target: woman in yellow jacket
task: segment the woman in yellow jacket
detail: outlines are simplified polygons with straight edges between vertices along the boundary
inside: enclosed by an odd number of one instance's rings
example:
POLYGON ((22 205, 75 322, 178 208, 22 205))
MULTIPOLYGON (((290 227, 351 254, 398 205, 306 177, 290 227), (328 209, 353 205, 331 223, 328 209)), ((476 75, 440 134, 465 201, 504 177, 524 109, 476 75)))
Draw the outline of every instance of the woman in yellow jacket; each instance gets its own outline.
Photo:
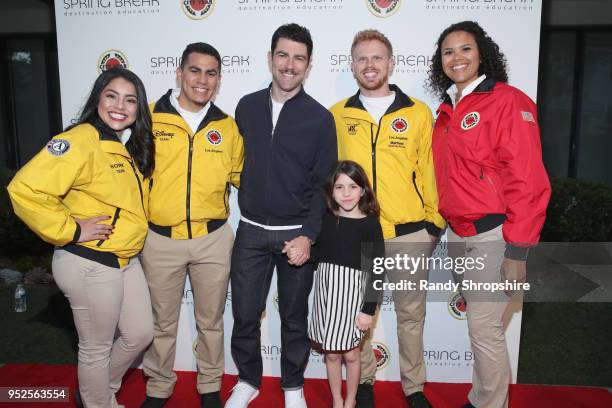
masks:
POLYGON ((82 401, 87 408, 101 408, 118 407, 115 394, 120 387, 122 377, 138 355, 151 341, 153 333, 152 312, 147 284, 138 258, 147 234, 147 200, 149 180, 154 168, 154 147, 151 131, 151 122, 144 86, 138 77, 128 70, 116 68, 102 73, 97 79, 77 123, 49 141, 45 147, 15 175, 8 188, 15 212, 42 239, 56 246, 52 263, 53 275, 58 285, 70 302, 79 338, 78 365, 79 387, 82 401), (113 338, 118 327, 119 338, 113 338))

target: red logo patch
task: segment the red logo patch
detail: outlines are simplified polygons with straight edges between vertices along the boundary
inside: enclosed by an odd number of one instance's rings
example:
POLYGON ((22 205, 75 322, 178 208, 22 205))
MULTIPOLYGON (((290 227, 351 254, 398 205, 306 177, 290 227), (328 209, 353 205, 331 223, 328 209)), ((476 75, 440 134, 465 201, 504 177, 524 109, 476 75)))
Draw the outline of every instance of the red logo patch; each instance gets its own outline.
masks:
POLYGON ((465 299, 461 293, 453 293, 450 297, 448 303, 448 310, 450 315, 454 318, 460 320, 465 320, 466 318, 467 303, 465 299))
POLYGON ((385 368, 389 364, 390 360, 390 352, 387 346, 380 342, 376 342, 372 341, 371 345, 376 359, 377 371, 385 368))
POLYGON ((211 130, 207 132, 206 137, 209 142, 213 145, 219 145, 222 141, 222 137, 220 132, 216 130, 211 130))
POLYGON ((406 131, 408 128, 408 124, 406 120, 402 118, 397 118, 392 121, 391 126, 394 131, 398 133, 402 133, 406 131))
POLYGON ((101 55, 98 60, 98 72, 100 73, 116 67, 129 68, 127 57, 121 51, 115 50, 108 50, 101 55))
POLYGON ((211 14, 215 4, 216 0, 182 0, 181 3, 182 8, 186 15, 190 18, 198 20, 205 18, 211 14))
POLYGON ((461 128, 464 130, 468 130, 476 126, 479 122, 480 118, 480 114, 477 112, 471 112, 467 114, 466 114, 462 120, 461 124, 461 128))

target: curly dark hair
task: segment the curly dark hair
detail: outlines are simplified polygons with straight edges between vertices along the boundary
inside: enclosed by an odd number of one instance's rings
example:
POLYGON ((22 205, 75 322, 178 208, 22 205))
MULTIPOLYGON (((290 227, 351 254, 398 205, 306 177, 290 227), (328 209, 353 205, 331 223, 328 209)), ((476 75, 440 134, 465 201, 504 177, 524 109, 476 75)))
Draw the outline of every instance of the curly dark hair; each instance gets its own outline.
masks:
POLYGON ((358 207, 361 212, 367 215, 379 216, 380 210, 379 203, 372 189, 367 175, 364 169, 358 163, 348 160, 344 161, 339 161, 329 175, 327 181, 325 189, 326 201, 328 207, 330 211, 335 212, 339 210, 339 206, 333 196, 334 187, 335 183, 341 174, 344 174, 354 181, 357 185, 363 189, 362 195, 358 203, 358 207))
POLYGON ((453 83, 451 79, 447 77, 443 70, 441 51, 442 44, 446 37, 451 33, 459 31, 464 31, 473 35, 475 39, 480 55, 479 75, 485 74, 489 78, 493 79, 499 82, 508 82, 506 59, 499 47, 477 22, 471 21, 463 21, 451 25, 442 32, 438 39, 435 52, 432 58, 432 62, 428 71, 429 78, 426 82, 427 89, 441 100, 445 97, 446 91, 453 83))

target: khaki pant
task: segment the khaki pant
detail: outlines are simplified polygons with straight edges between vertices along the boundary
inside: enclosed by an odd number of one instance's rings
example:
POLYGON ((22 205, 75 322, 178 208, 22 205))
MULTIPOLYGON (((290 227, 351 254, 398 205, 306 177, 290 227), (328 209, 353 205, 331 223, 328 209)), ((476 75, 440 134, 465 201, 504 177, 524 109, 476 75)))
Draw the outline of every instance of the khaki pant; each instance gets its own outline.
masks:
MULTIPOLYGON (((396 314, 400 372, 403 391, 406 396, 422 390, 426 379, 426 371, 423 348, 423 332, 426 308, 426 290, 398 291, 392 293, 396 314)), ((413 233, 386 240, 386 257, 394 257, 398 254, 406 254, 410 257, 430 257, 434 247, 427 230, 423 229, 413 233)), ((361 376, 360 383, 373 383, 375 379, 376 367, 376 360, 370 344, 370 336, 368 335, 362 345, 361 358, 361 376)), ((428 269, 420 268, 413 274, 405 270, 387 270, 388 281, 396 283, 404 279, 417 282, 428 279, 428 269)))
MULTIPOLYGON (((472 388, 468 396, 470 403, 479 408, 504 408, 508 406, 508 389, 510 378, 510 366, 503 325, 502 318, 508 305, 508 299, 503 292, 487 293, 471 290, 465 290, 461 292, 467 303, 466 313, 471 346, 474 356, 472 388)), ((482 257, 485 266, 484 270, 471 269, 460 275, 455 273, 455 280, 459 282, 466 280, 474 282, 501 282, 500 268, 504 257, 505 245, 502 234, 502 225, 494 229, 471 237, 461 238, 448 227, 448 240, 449 256, 454 258, 468 256, 474 259, 482 257)))
POLYGON ((141 266, 137 258, 133 258, 128 265, 120 269, 106 266, 63 250, 56 250, 53 257, 52 266, 55 281, 70 302, 79 339, 78 362, 78 380, 82 400, 86 408, 102 408, 117 407, 117 402, 114 395, 120 388, 123 375, 140 353, 152 341, 153 325, 149 293, 141 266), (118 338, 114 340, 117 327, 119 332, 118 338))
POLYGON ((224 350, 223 316, 229 277, 230 258, 233 242, 233 232, 227 223, 220 228, 205 236, 188 240, 177 240, 166 237, 149 230, 143 251, 142 261, 150 291, 154 318, 154 339, 150 348, 146 351, 143 362, 145 375, 149 377, 147 383, 147 396, 167 399, 172 394, 177 378, 173 370, 175 360, 177 329, 186 276, 188 270, 192 289, 197 331, 196 359, 198 372, 197 381, 197 389, 200 394, 219 391, 224 368, 224 350))

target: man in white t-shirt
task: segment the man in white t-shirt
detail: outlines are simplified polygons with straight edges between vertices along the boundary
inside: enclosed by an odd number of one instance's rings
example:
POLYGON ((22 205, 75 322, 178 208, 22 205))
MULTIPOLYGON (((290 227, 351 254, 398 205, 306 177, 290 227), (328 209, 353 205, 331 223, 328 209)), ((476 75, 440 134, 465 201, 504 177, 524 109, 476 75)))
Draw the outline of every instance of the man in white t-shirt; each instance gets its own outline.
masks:
MULTIPOLYGON (((331 109, 336 124, 339 160, 355 160, 365 169, 381 207, 380 220, 386 242, 386 255, 391 258, 397 254, 407 254, 412 257, 430 256, 435 241, 446 224, 439 213, 431 149, 432 115, 427 105, 404 94, 398 86, 389 84, 389 78, 395 68, 391 43, 383 34, 375 30, 364 30, 355 35, 351 49, 352 60, 351 68, 359 88, 356 94, 335 104, 331 109)), ((429 408, 430 404, 423 393, 426 376, 423 354, 423 329, 425 314, 425 291, 397 291, 393 292, 397 321, 402 386, 410 408, 429 408)), ((376 360, 368 337, 362 345, 361 378, 357 398, 357 407, 374 407, 373 386, 376 370, 376 360)), ((422 267, 414 271, 398 270, 387 270, 389 281, 398 282, 408 279, 417 282, 428 279, 428 271, 422 267)))

